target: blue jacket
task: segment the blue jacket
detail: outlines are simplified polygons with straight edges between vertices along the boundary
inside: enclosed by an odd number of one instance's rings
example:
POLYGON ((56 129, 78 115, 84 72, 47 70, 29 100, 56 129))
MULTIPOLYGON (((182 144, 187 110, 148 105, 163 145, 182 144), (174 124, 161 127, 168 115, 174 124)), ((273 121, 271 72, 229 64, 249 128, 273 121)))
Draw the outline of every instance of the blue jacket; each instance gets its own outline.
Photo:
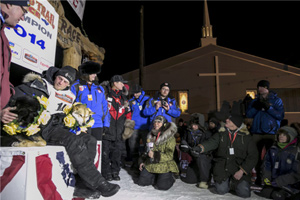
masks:
POLYGON ((135 126, 134 129, 147 130, 149 130, 150 124, 150 119, 149 117, 144 115, 143 112, 144 109, 147 101, 150 97, 146 95, 144 91, 142 91, 141 94, 137 100, 135 97, 134 97, 129 100, 130 106, 130 108, 132 112, 132 120, 136 121, 135 122, 135 126))
POLYGON ((96 128, 109 127, 110 125, 110 115, 108 109, 108 105, 105 97, 105 93, 103 87, 99 85, 92 83, 90 91, 87 85, 87 82, 82 80, 77 80, 71 87, 71 91, 75 94, 76 98, 75 102, 80 102, 87 105, 87 107, 91 109, 92 111, 96 113, 92 117, 94 118, 95 122, 92 128, 96 128), (91 95, 90 101, 88 95, 91 95))
POLYGON ((162 99, 159 94, 158 92, 154 97, 148 100, 145 108, 143 112, 145 116, 150 116, 150 123, 152 123, 155 118, 160 115, 164 116, 167 120, 168 122, 172 122, 172 117, 175 118, 179 117, 181 113, 180 109, 177 107, 175 98, 170 97, 166 97, 165 100, 169 104, 170 108, 167 112, 163 107, 160 107, 157 111, 155 105, 157 101, 161 101, 162 99))
POLYGON ((268 110, 260 109, 262 110, 258 110, 252 106, 254 102, 259 100, 258 97, 253 100, 250 104, 248 108, 246 113, 246 117, 250 118, 254 118, 253 119, 251 130, 251 133, 259 133, 276 134, 277 131, 280 127, 281 120, 284 118, 284 108, 282 100, 278 97, 276 93, 272 91, 270 91, 268 98, 269 99, 270 107, 268 110))
POLYGON ((289 186, 293 188, 294 184, 300 183, 300 176, 299 172, 300 168, 300 161, 296 158, 300 152, 300 148, 296 146, 297 138, 288 145, 282 149, 276 145, 272 146, 265 155, 263 169, 263 178, 268 178, 272 182, 276 182, 277 185, 281 187, 284 186, 289 186))

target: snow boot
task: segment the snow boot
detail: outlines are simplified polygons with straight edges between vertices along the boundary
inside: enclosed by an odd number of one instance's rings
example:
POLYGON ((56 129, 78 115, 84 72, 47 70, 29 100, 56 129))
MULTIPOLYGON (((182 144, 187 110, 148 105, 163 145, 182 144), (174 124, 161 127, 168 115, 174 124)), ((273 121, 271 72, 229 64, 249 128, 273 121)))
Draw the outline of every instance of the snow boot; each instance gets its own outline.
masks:
POLYGON ((120 181, 120 175, 119 177, 118 173, 113 173, 112 176, 112 180, 119 181, 120 181))
POLYGON ((99 199, 101 195, 101 192, 96 190, 97 191, 92 190, 88 188, 85 188, 75 187, 73 195, 74 198, 78 198, 91 199, 99 199))
POLYGON ((204 189, 208 189, 209 186, 208 186, 207 182, 200 182, 198 186, 200 188, 204 189))
POLYGON ((100 182, 100 186, 96 189, 100 191, 102 196, 107 197, 113 196, 114 195, 119 191, 120 187, 119 185, 110 183, 106 180, 104 180, 100 182))

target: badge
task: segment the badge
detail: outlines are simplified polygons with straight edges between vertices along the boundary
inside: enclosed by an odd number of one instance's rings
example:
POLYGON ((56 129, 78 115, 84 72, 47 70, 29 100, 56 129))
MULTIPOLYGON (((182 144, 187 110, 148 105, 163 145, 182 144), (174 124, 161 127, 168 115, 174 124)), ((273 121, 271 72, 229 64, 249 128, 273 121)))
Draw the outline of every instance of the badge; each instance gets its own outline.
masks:
POLYGON ((142 110, 142 105, 140 105, 139 108, 139 110, 142 110))
POLYGON ((92 95, 90 93, 88 96, 88 101, 93 101, 92 95))
POLYGON ((234 155, 234 148, 229 148, 229 151, 230 155, 234 155))
POLYGON ((84 90, 84 86, 79 86, 79 90, 82 91, 84 90))
POLYGON ((99 88, 97 88, 98 93, 102 93, 101 89, 99 88))
POLYGON ((108 96, 107 101, 112 102, 112 98, 110 96, 109 98, 108 96))

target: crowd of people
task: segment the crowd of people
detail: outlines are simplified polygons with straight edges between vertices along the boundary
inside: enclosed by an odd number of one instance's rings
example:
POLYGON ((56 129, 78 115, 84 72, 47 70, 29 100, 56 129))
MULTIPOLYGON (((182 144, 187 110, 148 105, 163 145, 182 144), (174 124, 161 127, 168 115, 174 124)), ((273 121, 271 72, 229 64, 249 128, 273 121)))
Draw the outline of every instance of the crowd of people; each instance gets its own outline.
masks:
MULTIPOLYGON (((6 26, 14 27, 19 20, 23 20, 28 8, 26 1, 7 1, 1 0, 1 27, 1 108, 0 113, 1 125, 10 123, 18 118, 15 112, 14 102, 20 97, 26 95, 32 97, 47 98, 48 102, 46 109, 51 116, 47 123, 41 124, 39 133, 48 145, 57 145, 64 146, 69 156, 76 173, 76 183, 73 197, 88 198, 96 198, 113 196, 119 191, 120 186, 109 181, 121 181, 119 174, 123 162, 122 157, 125 148, 127 159, 132 161, 131 169, 139 172, 139 177, 136 184, 142 187, 151 185, 158 190, 169 190, 178 178, 189 184, 195 184, 202 189, 215 188, 215 193, 221 195, 225 194, 232 190, 238 196, 248 199, 251 195, 251 185, 255 183, 262 188, 256 194, 271 199, 300 199, 300 123, 295 122, 290 125, 281 126, 281 122, 284 118, 284 106, 282 100, 271 90, 269 80, 260 80, 257 85, 258 96, 244 105, 245 113, 241 112, 241 102, 236 102, 231 106, 225 105, 221 111, 216 111, 205 120, 204 115, 199 113, 192 114, 188 123, 179 118, 178 125, 174 124, 181 112, 174 97, 171 96, 171 84, 167 82, 162 83, 159 89, 153 97, 147 96, 142 87, 137 84, 130 87, 121 75, 115 75, 108 81, 99 82, 97 76, 101 71, 101 65, 92 61, 88 61, 78 66, 78 71, 69 65, 61 68, 51 67, 40 75, 34 74, 25 75, 24 83, 14 88, 9 81, 9 69, 11 56, 7 39, 4 32, 6 26), (76 101, 86 105, 93 113, 94 124, 86 133, 74 134, 65 124, 65 108, 72 106, 76 101), (96 146, 98 141, 102 141, 102 160, 101 173, 94 164, 94 160, 96 153, 96 146), (253 119, 251 124, 245 124, 245 118, 253 119), (255 181, 252 177, 256 174, 255 181)), ((4 145, 13 146, 13 143, 4 145)))

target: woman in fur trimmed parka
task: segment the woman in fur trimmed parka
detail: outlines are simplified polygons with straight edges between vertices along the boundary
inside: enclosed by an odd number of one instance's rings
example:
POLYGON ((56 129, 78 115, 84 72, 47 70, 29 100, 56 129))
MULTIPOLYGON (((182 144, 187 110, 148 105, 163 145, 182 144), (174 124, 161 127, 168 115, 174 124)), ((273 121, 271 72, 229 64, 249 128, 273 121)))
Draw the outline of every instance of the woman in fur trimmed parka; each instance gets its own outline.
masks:
POLYGON ((178 173, 179 171, 176 163, 173 156, 176 144, 176 140, 174 136, 178 130, 174 122, 167 122, 166 118, 162 116, 157 116, 153 122, 153 127, 147 137, 147 153, 143 154, 140 159, 141 163, 139 168, 141 172, 137 184, 143 186, 153 185, 156 189, 161 190, 167 190, 171 188, 175 182, 175 178, 173 177, 173 173, 178 173))

